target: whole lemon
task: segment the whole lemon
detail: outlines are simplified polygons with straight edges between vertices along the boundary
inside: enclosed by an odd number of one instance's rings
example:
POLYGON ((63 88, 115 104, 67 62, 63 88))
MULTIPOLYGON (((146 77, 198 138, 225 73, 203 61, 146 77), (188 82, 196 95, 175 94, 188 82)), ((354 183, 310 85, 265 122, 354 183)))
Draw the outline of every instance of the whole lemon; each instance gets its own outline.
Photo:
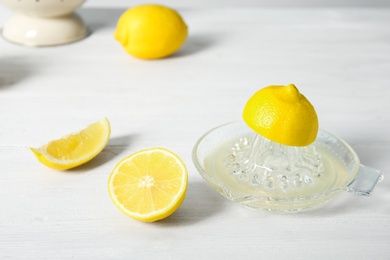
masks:
POLYGON ((248 100, 244 108, 243 114, 243 118, 247 125, 259 134, 275 142, 286 145, 293 146, 306 146, 315 141, 318 131, 318 118, 315 110, 311 103, 299 92, 295 85, 291 84, 285 86, 269 86, 259 90, 248 100))
POLYGON ((151 4, 146 4, 133 7, 123 13, 118 22, 115 33, 115 37, 122 45, 128 53, 138 58, 145 59, 156 59, 165 57, 170 55, 177 51, 182 46, 186 39, 188 34, 188 29, 186 24, 183 20, 179 13, 172 9, 161 5, 151 4))

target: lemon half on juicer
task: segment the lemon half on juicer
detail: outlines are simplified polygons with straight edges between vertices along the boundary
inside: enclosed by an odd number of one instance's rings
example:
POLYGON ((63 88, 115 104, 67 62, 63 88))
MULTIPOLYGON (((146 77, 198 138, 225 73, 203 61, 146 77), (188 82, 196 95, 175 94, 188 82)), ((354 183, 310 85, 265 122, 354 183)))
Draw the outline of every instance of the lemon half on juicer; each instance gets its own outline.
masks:
POLYGON ((285 86, 269 86, 262 89, 255 93, 247 102, 244 108, 243 114, 243 118, 248 126, 261 135, 273 141, 284 145, 295 146, 306 146, 312 143, 316 139, 318 131, 318 118, 315 110, 311 103, 298 90, 295 85, 291 84, 285 86))
POLYGON ((317 114, 313 106, 298 90, 292 83, 286 86, 275 85, 262 88, 249 98, 243 109, 243 121, 226 124, 213 129, 202 136, 196 144, 193 151, 193 160, 196 167, 204 179, 221 194, 228 199, 253 209, 263 209, 272 211, 293 212, 318 206, 331 199, 344 190, 352 191, 359 194, 366 195, 371 194, 375 186, 382 179, 382 173, 377 170, 361 165, 358 156, 348 144, 339 138, 323 130, 319 130, 317 114))

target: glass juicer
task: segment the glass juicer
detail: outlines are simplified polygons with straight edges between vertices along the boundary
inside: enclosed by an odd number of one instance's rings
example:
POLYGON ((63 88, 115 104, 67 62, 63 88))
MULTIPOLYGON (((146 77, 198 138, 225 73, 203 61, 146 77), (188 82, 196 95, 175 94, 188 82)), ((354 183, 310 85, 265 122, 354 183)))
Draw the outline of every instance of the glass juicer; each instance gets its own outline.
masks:
POLYGON ((283 212, 294 212, 318 206, 331 199, 341 192, 347 190, 358 194, 367 196, 371 194, 376 184, 382 180, 383 176, 381 171, 362 165, 356 153, 345 141, 326 131, 320 129, 313 143, 305 146, 291 146, 272 141, 255 132, 246 124, 240 121, 226 124, 215 128, 209 131, 200 138, 193 149, 193 160, 196 167, 204 179, 221 194, 227 199, 253 209, 262 209, 283 212))

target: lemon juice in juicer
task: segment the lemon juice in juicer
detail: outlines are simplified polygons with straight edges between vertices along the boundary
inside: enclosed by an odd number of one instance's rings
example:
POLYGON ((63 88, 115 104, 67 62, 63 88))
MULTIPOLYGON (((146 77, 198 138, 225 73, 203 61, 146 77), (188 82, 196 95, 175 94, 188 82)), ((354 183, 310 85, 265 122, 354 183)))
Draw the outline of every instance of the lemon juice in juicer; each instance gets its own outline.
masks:
POLYGON ((197 143, 193 152, 193 158, 195 165, 204 179, 226 198, 244 205, 250 208, 278 211, 297 211, 319 205, 331 199, 341 191, 347 190, 368 196, 383 176, 380 171, 361 165, 357 155, 349 145, 337 137, 323 130, 319 130, 317 114, 313 106, 298 90, 294 85, 290 84, 286 86, 269 86, 260 90, 250 98, 244 108, 243 117, 245 124, 241 122, 229 123, 211 130, 204 135, 197 143))

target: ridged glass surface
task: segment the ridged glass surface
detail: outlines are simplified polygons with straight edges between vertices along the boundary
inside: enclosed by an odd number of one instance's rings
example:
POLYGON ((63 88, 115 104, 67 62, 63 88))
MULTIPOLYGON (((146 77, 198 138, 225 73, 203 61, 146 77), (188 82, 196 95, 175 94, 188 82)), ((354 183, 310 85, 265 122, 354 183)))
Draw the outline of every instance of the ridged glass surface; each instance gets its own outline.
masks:
POLYGON ((292 189, 305 189, 306 186, 312 185, 325 175, 324 166, 320 155, 317 151, 315 146, 299 147, 286 146, 269 140, 255 133, 251 136, 241 138, 230 147, 226 159, 226 166, 229 172, 239 181, 268 190, 280 190, 286 192, 292 189))
POLYGON ((193 153, 193 160, 202 177, 221 194, 228 199, 254 209, 262 209, 285 212, 302 210, 319 205, 331 199, 340 192, 348 189, 348 185, 356 178, 360 165, 359 160, 355 152, 342 140, 325 131, 320 130, 316 140, 312 145, 305 147, 294 147, 281 145, 264 138, 255 133, 242 122, 234 122, 216 128, 206 133, 195 145, 193 153))

